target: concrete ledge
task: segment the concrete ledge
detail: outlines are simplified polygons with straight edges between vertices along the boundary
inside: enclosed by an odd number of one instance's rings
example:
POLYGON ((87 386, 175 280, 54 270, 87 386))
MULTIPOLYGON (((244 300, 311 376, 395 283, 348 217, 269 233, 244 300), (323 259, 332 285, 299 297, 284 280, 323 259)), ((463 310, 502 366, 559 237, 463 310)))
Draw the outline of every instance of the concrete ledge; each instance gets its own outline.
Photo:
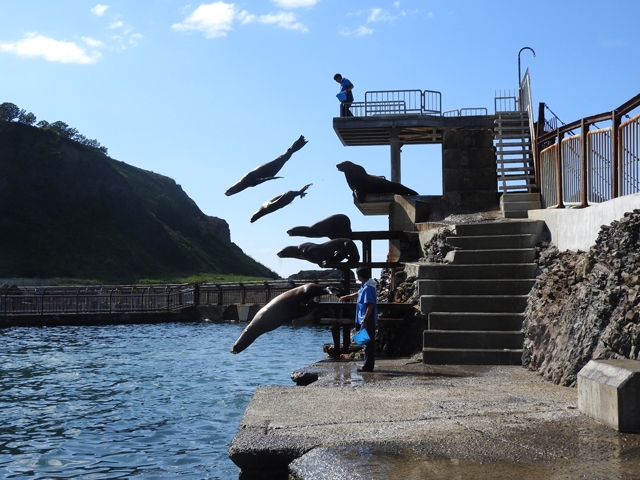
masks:
POLYGON ((545 221, 551 235, 551 240, 560 251, 569 250, 578 251, 576 250, 588 251, 590 247, 594 245, 601 227, 623 218, 625 213, 640 208, 640 194, 633 194, 624 196, 598 204, 594 204, 584 209, 552 209, 530 210, 527 218, 545 221))
POLYGON ((624 360, 591 360, 578 374, 578 405, 579 411, 591 417, 620 432, 640 432, 640 361, 622 359, 624 360))

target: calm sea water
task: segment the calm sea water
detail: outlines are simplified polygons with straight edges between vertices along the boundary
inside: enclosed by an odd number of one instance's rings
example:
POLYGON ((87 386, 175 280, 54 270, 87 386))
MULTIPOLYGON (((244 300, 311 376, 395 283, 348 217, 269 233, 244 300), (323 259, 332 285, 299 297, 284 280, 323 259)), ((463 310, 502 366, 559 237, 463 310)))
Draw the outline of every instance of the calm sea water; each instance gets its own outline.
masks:
POLYGON ((290 372, 324 358, 321 345, 332 340, 327 327, 283 327, 262 336, 246 350, 235 356, 228 351, 246 325, 223 323, 172 324, 148 325, 0 329, 0 478, 69 479, 114 479, 118 478, 171 479, 237 479, 239 471, 227 456, 227 448, 257 385, 294 385, 290 378, 290 372))

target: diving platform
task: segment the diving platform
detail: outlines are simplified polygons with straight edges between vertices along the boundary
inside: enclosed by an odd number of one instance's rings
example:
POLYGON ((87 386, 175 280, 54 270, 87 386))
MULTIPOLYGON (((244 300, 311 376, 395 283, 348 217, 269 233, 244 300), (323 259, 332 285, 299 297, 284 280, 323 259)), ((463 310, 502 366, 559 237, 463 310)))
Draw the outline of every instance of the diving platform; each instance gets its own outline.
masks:
MULTIPOLYGON (((454 116, 410 114, 395 114, 345 117, 337 117, 333 119, 333 129, 344 146, 376 146, 387 145, 391 146, 397 143, 399 147, 406 145, 441 144, 444 132, 452 130, 467 129, 493 129, 495 115, 476 115, 454 116)), ((358 106, 354 103, 351 110, 356 110, 358 106)))

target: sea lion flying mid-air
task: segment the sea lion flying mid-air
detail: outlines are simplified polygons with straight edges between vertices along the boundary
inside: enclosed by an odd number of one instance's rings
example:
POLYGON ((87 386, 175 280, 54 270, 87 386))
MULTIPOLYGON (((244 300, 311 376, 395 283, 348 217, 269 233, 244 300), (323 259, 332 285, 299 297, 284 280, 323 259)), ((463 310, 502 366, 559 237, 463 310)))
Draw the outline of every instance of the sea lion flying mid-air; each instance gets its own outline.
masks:
POLYGON ((313 184, 308 184, 298 191, 289 191, 277 196, 262 204, 258 211, 254 213, 250 220, 251 223, 266 215, 284 207, 289 204, 298 196, 302 198, 306 195, 305 191, 313 184))
POLYGON ((292 154, 301 149, 307 142, 302 134, 287 150, 287 151, 275 159, 262 165, 247 173, 235 184, 226 191, 225 195, 230 196, 240 192, 247 188, 259 185, 264 182, 283 177, 277 177, 276 175, 287 161, 291 158, 292 154))

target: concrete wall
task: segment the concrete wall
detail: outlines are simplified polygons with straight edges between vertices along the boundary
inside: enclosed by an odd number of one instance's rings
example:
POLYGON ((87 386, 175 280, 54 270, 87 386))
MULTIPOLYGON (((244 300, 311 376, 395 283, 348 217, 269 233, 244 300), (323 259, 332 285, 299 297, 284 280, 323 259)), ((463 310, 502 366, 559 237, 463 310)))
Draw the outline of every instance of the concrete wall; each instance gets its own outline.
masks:
POLYGON ((595 204, 583 209, 572 208, 566 209, 552 209, 530 210, 527 218, 544 221, 551 235, 551 240, 560 251, 570 250, 575 251, 588 251, 590 247, 594 245, 601 227, 623 218, 625 213, 640 208, 640 193, 621 197, 599 204, 595 204))

